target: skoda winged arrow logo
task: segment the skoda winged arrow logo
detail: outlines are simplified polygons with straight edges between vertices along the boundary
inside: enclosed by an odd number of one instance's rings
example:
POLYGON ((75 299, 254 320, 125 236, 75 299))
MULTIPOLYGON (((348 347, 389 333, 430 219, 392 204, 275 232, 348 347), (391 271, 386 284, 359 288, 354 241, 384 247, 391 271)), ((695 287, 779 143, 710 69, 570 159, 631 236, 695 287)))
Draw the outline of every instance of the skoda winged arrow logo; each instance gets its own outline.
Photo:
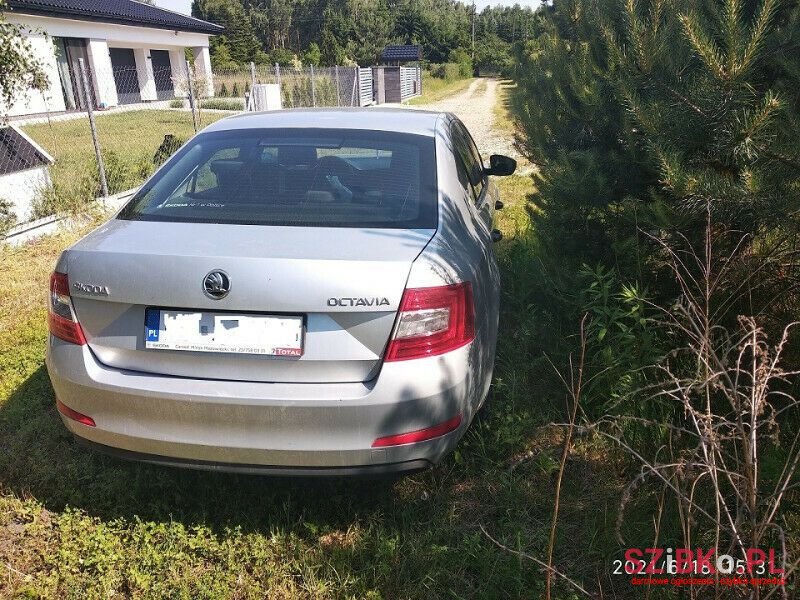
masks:
POLYGON ((203 290, 206 296, 215 300, 219 300, 227 296, 231 288, 231 283, 230 278, 226 272, 221 270, 213 270, 206 275, 203 281, 203 290))

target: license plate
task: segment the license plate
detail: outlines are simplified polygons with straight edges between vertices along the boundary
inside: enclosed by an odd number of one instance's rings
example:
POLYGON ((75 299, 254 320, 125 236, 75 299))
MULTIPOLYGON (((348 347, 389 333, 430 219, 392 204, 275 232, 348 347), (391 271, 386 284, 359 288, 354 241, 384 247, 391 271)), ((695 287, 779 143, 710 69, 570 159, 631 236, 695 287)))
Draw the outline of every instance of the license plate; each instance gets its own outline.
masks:
POLYGON ((303 343, 302 316, 261 315, 199 312, 153 309, 146 310, 145 329, 145 347, 150 349, 263 355, 293 357, 302 356, 303 343))

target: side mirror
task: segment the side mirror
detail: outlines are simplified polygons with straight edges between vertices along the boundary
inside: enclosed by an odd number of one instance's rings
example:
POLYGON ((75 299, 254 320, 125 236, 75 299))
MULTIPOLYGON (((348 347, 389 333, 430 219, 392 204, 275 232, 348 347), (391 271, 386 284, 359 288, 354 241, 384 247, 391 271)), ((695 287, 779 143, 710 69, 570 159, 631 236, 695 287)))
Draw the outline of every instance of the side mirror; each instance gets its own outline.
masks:
POLYGON ((517 164, 515 160, 509 157, 501 155, 491 155, 489 160, 490 164, 489 168, 484 169, 485 175, 502 176, 512 175, 516 168, 517 164))

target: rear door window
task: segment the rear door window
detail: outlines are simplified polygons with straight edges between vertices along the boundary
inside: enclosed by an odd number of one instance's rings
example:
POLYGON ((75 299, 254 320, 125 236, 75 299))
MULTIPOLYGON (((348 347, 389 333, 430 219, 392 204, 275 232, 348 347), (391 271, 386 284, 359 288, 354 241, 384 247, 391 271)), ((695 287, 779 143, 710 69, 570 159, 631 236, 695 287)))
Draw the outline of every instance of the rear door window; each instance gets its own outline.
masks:
POLYGON ((434 142, 430 137, 399 133, 356 130, 292 129, 263 129, 216 132, 199 135, 178 152, 135 196, 117 218, 135 220, 274 225, 399 228, 435 228, 437 224, 437 190, 434 142))
POLYGON ((463 169, 464 174, 459 174, 460 178, 466 177, 472 199, 476 203, 478 202, 485 183, 485 179, 482 162, 479 154, 469 134, 463 125, 458 121, 454 121, 452 125, 452 136, 457 158, 461 162, 460 169, 463 169))

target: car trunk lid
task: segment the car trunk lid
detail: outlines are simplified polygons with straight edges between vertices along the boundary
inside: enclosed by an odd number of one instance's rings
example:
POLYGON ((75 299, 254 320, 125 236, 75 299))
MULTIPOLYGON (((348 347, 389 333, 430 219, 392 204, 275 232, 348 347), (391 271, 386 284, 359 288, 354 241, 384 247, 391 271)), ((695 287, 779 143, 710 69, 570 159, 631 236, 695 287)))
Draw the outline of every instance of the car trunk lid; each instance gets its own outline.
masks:
POLYGON ((58 268, 68 273, 75 310, 91 349, 100 362, 116 368, 181 377, 269 382, 341 382, 366 381, 375 376, 392 329, 411 264, 432 237, 434 230, 259 226, 112 220, 64 253, 58 268), (147 309, 177 309, 188 312, 303 316, 304 340, 302 357, 291 357, 152 349, 145 346, 145 322, 147 309), (203 283, 207 273, 220 269, 229 275, 230 291, 226 297, 217 300, 205 294, 203 283))

